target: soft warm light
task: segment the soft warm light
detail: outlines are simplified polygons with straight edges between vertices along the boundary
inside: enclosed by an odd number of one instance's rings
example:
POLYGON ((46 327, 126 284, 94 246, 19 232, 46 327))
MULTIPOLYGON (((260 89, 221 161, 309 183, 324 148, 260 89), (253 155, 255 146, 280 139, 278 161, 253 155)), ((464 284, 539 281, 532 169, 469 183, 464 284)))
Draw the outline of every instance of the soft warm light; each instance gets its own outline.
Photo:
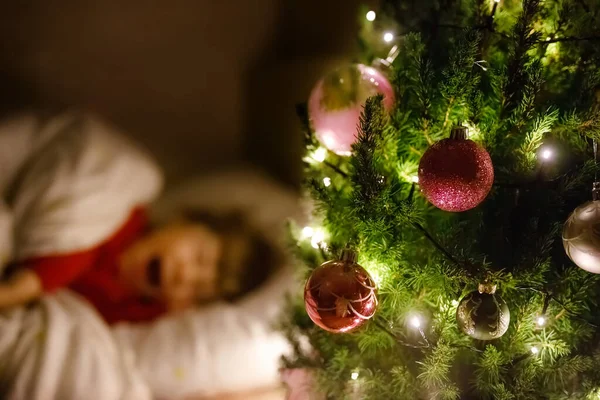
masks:
POLYGON ((352 380, 357 380, 359 376, 359 373, 357 372, 352 372, 351 377, 352 380))
POLYGON ((418 329, 421 325, 421 319, 418 317, 420 316, 412 316, 409 322, 411 326, 418 329))
POLYGON ((414 183, 418 183, 419 181, 419 179, 417 175, 411 177, 411 181, 414 183))
POLYGON ((532 346, 531 349, 531 353, 534 354, 534 355, 539 353, 539 349, 535 346, 532 346))
POLYGON ((374 21, 376 19, 376 15, 375 11, 371 11, 373 10, 369 11, 368 11, 366 15, 366 19, 369 21, 374 21))
POLYGON ((544 160, 548 160, 552 158, 553 154, 553 152, 551 149, 547 148, 541 151, 541 156, 544 160))
POLYGON ((493 0, 497 3, 499 3, 501 1, 499 0, 493 0))
POLYGON ((316 249, 318 249, 323 242, 325 238, 325 232, 321 229, 315 229, 312 236, 311 243, 312 247, 316 249))
POLYGON ((314 229, 312 227, 308 226, 307 226, 303 228, 301 234, 302 234, 302 238, 304 239, 312 237, 314 233, 314 229))
POLYGON ((543 327, 546 323, 546 318, 543 316, 539 316, 536 321, 536 322, 539 327, 543 327))
POLYGON ((394 39, 394 35, 390 32, 385 32, 383 36, 383 40, 388 43, 392 41, 394 39))
POLYGON ((321 147, 318 147, 314 152, 312 156, 313 159, 319 162, 321 162, 325 160, 327 154, 327 150, 325 148, 321 147))
POLYGON ((331 184, 331 179, 332 178, 327 177, 323 178, 323 183, 325 187, 329 187, 331 184))

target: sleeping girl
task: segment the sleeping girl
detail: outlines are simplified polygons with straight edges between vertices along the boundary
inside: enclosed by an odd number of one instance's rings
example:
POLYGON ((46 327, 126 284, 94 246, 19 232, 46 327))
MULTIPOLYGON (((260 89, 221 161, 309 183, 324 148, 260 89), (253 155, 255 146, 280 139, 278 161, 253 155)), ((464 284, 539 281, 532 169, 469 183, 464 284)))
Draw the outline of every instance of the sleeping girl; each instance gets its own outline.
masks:
MULTIPOLYGON (((31 124, 23 138, 17 139, 27 155, 9 165, 5 170, 14 170, 14 177, 3 191, 5 200, 15 213, 14 239, 15 257, 0 285, 0 309, 28 303, 61 288, 68 288, 86 298, 108 323, 149 321, 169 312, 175 312, 218 299, 233 300, 261 284, 279 262, 277 251, 238 214, 217 215, 195 210, 184 210, 180 216, 166 226, 155 228, 148 223, 147 207, 159 191, 162 180, 149 157, 105 124, 87 116, 73 115, 31 124)), ((5 128, 0 133, 6 139, 12 133, 5 128)))

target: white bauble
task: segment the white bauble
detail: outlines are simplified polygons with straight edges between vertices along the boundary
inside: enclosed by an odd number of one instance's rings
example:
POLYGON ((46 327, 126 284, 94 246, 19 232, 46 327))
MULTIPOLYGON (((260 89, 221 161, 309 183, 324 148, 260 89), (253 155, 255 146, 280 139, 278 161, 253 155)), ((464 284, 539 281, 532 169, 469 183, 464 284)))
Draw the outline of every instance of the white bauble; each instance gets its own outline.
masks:
POLYGON ((585 203, 574 210, 565 223, 563 230, 563 243, 566 253, 573 262, 581 268, 589 272, 600 274, 600 200, 596 200, 585 203))

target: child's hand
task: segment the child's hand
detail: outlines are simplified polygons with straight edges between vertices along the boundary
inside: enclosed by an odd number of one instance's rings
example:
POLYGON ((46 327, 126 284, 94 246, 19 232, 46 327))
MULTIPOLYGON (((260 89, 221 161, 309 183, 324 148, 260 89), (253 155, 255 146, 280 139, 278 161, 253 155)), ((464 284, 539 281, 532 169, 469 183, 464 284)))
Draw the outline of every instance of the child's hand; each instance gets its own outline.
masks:
POLYGON ((0 309, 2 309, 18 305, 24 304, 39 297, 42 294, 43 290, 41 282, 37 274, 29 270, 25 269, 17 272, 6 281, 0 283, 0 309))

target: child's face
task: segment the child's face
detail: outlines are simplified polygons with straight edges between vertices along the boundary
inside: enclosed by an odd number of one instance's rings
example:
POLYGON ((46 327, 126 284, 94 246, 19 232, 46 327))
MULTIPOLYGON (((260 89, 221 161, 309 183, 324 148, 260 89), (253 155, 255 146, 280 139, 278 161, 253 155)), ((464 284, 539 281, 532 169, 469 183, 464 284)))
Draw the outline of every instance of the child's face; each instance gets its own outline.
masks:
POLYGON ((217 295, 217 288, 218 266, 222 251, 222 242, 219 236, 207 227, 198 224, 178 223, 154 231, 137 241, 125 251, 121 259, 121 275, 125 281, 142 294, 164 301, 170 310, 175 310, 187 308, 196 302, 213 298, 217 295))

